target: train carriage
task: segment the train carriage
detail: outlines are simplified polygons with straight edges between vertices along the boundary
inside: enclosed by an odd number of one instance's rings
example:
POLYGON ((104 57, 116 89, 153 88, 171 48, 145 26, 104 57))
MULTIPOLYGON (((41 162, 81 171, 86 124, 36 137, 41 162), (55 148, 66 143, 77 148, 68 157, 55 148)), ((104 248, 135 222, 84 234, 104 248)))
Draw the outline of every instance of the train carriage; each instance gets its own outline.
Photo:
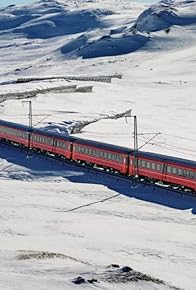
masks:
POLYGON ((148 177, 152 179, 158 180, 162 180, 163 168, 163 160, 159 158, 157 159, 156 153, 153 157, 150 153, 150 157, 148 153, 143 153, 143 155, 140 151, 138 154, 138 161, 137 168, 137 170, 135 165, 134 167, 134 155, 131 155, 130 158, 129 175, 131 176, 135 175, 148 177))
POLYGON ((129 161, 128 156, 130 154, 131 150, 127 148, 99 142, 89 140, 81 139, 80 140, 79 138, 74 140, 73 144, 72 159, 76 161, 83 161, 87 163, 88 164, 95 164, 104 168, 117 171, 123 174, 127 174, 128 172, 129 161))
MULTIPOLYGON (((138 154, 138 175, 147 179, 156 181, 156 180, 165 182, 170 184, 177 185, 180 187, 186 187, 196 191, 196 162, 179 158, 172 157, 148 152, 144 152, 140 151, 138 154)), ((129 169, 129 175, 133 175, 133 166, 130 166, 129 169)), ((134 163, 133 162, 134 156, 130 156, 130 165, 134 163)))
POLYGON ((164 180, 168 183, 176 184, 185 187, 193 189, 196 193, 196 162, 187 160, 180 160, 177 158, 168 159, 170 160, 165 160, 165 165, 164 180))
POLYGON ((30 134, 29 131, 29 127, 27 126, 14 123, 7 121, 0 120, 0 139, 8 141, 28 147, 29 143, 30 134))
POLYGON ((63 156, 68 159, 71 159, 72 153, 71 155, 72 147, 72 138, 68 136, 64 136, 64 135, 59 133, 47 131, 43 129, 34 129, 31 138, 31 148, 36 148, 42 151, 45 151, 53 153, 53 154, 63 156))

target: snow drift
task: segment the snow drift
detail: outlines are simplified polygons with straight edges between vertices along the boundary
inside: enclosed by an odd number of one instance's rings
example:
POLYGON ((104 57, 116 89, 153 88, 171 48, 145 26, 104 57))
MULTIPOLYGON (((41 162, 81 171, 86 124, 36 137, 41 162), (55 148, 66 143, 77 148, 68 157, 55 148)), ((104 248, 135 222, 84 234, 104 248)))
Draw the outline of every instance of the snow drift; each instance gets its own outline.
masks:
POLYGON ((57 1, 49 0, 51 1, 43 1, 27 6, 21 6, 17 7, 13 6, 1 9, 0 24, 0 31, 4 33, 11 33, 23 35, 30 39, 45 39, 70 35, 69 39, 66 39, 64 44, 55 49, 67 58, 74 57, 92 58, 96 57, 120 55, 133 52, 144 47, 149 40, 153 41, 153 32, 165 30, 174 25, 183 26, 196 24, 196 1, 163 1, 156 4, 143 11, 134 22, 118 25, 111 21, 107 21, 107 17, 116 14, 110 10, 104 9, 91 9, 71 8, 57 1))

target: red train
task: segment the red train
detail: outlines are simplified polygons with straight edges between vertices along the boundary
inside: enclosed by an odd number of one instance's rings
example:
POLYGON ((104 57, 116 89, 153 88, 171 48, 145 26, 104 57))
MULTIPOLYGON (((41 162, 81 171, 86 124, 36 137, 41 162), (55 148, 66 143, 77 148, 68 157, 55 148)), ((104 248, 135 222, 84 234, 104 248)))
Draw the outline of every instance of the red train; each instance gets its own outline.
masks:
POLYGON ((137 175, 139 179, 158 183, 167 184, 180 190, 189 191, 196 194, 196 162, 189 160, 147 152, 138 151, 136 160, 133 150, 128 148, 105 143, 82 139, 70 136, 65 136, 61 134, 49 132, 42 129, 31 129, 27 126, 0 120, 0 139, 18 145, 30 148, 30 149, 54 154, 76 162, 80 162, 105 169, 114 172, 129 176, 133 176, 137 175))

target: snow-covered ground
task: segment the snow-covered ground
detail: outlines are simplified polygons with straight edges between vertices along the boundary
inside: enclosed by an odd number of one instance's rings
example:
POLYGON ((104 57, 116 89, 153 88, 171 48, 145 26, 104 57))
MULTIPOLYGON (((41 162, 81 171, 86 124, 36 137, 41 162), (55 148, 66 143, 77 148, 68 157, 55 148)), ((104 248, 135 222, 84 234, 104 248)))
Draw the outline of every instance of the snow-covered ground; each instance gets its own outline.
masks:
MULTIPOLYGON (((142 146, 157 133, 161 133, 141 149, 196 160, 196 136, 195 132, 196 114, 196 101, 195 97, 196 85, 196 1, 166 1, 152 5, 123 0, 73 1, 51 1, 42 1, 26 6, 14 6, 0 9, 0 95, 71 85, 84 86, 88 85, 93 86, 93 92, 57 92, 41 93, 31 99, 33 108, 33 124, 40 126, 68 126, 74 122, 90 120, 132 109, 132 113, 138 117, 139 146, 142 146), (17 78, 28 77, 74 76, 94 76, 113 75, 122 73, 122 79, 112 78, 111 83, 57 79, 20 83, 16 83, 17 78)), ((0 236, 0 289, 75 289, 79 287, 105 289, 168 289, 171 285, 189 290, 195 289, 196 279, 196 236, 195 225, 196 201, 192 198, 180 196, 162 189, 156 190, 88 171, 84 169, 35 156, 0 144, 0 236), (108 267, 110 264, 127 265, 138 271, 157 279, 163 280, 166 284, 150 281, 130 282, 131 277, 122 274, 122 268, 108 267), (71 281, 79 275, 86 279, 95 279, 99 282, 76 285, 71 281)), ((86 138, 132 147, 133 118, 127 122, 123 119, 105 119, 85 127, 79 137, 86 138)), ((0 118, 21 123, 28 124, 28 103, 12 99, 0 103, 0 118)))

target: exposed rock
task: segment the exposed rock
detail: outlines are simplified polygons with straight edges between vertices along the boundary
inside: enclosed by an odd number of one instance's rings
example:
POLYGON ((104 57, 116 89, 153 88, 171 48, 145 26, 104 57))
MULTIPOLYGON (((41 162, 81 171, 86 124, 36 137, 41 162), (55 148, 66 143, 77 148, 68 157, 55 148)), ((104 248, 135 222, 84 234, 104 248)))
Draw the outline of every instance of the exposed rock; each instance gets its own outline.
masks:
POLYGON ((129 272, 133 270, 132 268, 128 266, 125 266, 121 268, 122 272, 129 272))
POLYGON ((93 278, 92 279, 88 279, 87 281, 92 284, 95 282, 98 282, 98 280, 93 278))
POLYGON ((86 283, 85 279, 80 276, 79 276, 71 281, 75 284, 81 284, 86 283))

